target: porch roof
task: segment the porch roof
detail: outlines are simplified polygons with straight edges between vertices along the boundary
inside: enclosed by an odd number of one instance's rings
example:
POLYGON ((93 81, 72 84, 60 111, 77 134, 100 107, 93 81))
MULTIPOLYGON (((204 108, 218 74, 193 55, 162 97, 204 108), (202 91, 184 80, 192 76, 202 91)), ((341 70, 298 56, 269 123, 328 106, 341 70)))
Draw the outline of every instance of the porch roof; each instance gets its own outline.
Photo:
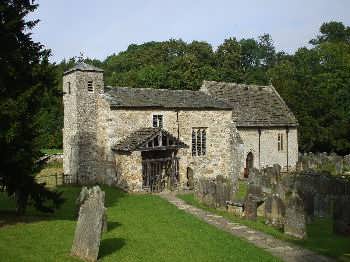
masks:
POLYGON ((142 151, 161 150, 174 149, 185 148, 189 147, 183 142, 167 131, 161 128, 142 128, 135 131, 112 147, 112 150, 121 151, 125 151, 129 152, 134 151, 142 151))

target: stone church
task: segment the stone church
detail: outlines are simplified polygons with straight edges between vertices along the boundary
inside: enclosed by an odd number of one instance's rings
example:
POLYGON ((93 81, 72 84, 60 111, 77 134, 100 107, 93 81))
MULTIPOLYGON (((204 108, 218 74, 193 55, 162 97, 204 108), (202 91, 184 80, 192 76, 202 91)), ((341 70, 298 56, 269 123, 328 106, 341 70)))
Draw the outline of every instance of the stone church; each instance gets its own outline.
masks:
POLYGON ((64 173, 71 176, 75 183, 101 183, 118 186, 128 191, 149 191, 154 192, 188 186, 200 177, 214 177, 221 175, 234 179, 248 177, 250 167, 261 168, 278 163, 285 171, 295 168, 298 154, 297 129, 298 122, 283 100, 272 86, 258 86, 209 81, 204 81, 199 91, 119 87, 104 86, 103 70, 81 62, 64 73, 63 80, 64 125, 63 134, 64 162, 64 173))

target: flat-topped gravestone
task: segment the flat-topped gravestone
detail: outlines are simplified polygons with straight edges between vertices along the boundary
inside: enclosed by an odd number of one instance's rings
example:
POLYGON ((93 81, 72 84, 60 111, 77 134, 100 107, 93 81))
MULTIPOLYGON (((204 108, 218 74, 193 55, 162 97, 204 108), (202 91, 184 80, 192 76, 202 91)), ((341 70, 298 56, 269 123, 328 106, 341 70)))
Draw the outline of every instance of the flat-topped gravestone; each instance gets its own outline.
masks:
POLYGON ((71 251, 71 255, 76 256, 86 261, 97 261, 101 237, 104 221, 105 213, 105 209, 104 205, 105 195, 98 185, 86 191, 83 187, 85 199, 81 204, 79 211, 79 216, 76 228, 75 233, 73 244, 71 251))

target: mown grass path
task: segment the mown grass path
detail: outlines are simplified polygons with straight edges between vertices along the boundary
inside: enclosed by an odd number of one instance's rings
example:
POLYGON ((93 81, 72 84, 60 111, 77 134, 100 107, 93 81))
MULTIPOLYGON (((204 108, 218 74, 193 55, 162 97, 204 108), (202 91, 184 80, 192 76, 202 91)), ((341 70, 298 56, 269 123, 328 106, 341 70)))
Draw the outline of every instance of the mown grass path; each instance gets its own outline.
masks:
MULTIPOLYGON (((268 252, 217 228, 183 211, 156 195, 131 195, 112 188, 103 188, 106 193, 106 206, 108 210, 108 232, 103 235, 100 248, 100 261, 124 261, 128 262, 141 261, 234 261, 282 261, 268 252)), ((52 215, 45 215, 30 209, 26 217, 19 219, 10 214, 13 209, 13 203, 3 195, 0 194, 0 261, 80 261, 69 256, 76 222, 75 213, 75 200, 80 191, 79 187, 67 187, 62 189, 67 200, 62 209, 52 215)))
POLYGON ((311 262, 327 262, 334 261, 333 259, 319 255, 313 252, 275 238, 267 234, 248 228, 247 226, 232 222, 223 217, 190 205, 185 203, 182 199, 179 199, 174 193, 163 193, 159 195, 181 210, 193 215, 210 224, 222 230, 247 241, 255 245, 256 246, 265 250, 284 261, 289 262, 296 262, 300 261, 311 262))

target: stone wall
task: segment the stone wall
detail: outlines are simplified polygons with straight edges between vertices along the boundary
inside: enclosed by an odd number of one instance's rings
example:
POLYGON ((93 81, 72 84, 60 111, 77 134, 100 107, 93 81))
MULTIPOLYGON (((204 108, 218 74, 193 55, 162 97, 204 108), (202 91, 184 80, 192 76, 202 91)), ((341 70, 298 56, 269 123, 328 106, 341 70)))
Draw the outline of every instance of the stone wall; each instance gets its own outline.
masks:
MULTIPOLYGON (((168 131, 190 147, 178 150, 177 155, 180 159, 179 163, 180 185, 185 186, 187 182, 187 167, 191 168, 194 172, 195 179, 199 176, 214 177, 220 175, 233 178, 236 165, 232 155, 235 152, 234 127, 231 120, 231 111, 199 110, 181 110, 177 111, 173 110, 131 109, 114 109, 100 114, 108 115, 106 123, 101 129, 101 133, 105 132, 103 143, 105 146, 105 158, 109 159, 114 154, 110 149, 112 145, 123 139, 133 132, 141 128, 148 127, 152 127, 153 114, 158 114, 163 115, 163 128, 168 131), (206 155, 202 156, 192 156, 191 151, 192 128, 203 127, 207 128, 207 144, 206 155)), ((134 164, 130 162, 131 165, 136 165, 134 164)))
POLYGON ((126 191, 130 191, 137 192, 142 191, 142 161, 141 152, 135 152, 122 154, 120 153, 115 155, 116 171, 116 175, 117 179, 116 181, 116 185, 126 191))
POLYGON ((65 93, 63 97, 64 111, 64 117, 63 140, 63 149, 64 157, 63 162, 64 174, 71 174, 75 179, 78 171, 78 162, 79 162, 77 153, 79 140, 78 135, 77 136, 78 131, 77 114, 76 115, 77 107, 77 93, 74 87, 76 86, 76 74, 69 74, 63 77, 63 92, 65 93), (68 94, 68 82, 71 86, 71 94, 68 94))
POLYGON ((74 181, 83 180, 92 183, 96 182, 96 175, 101 173, 101 166, 98 157, 98 146, 96 136, 98 112, 97 109, 97 101, 99 97, 104 91, 103 73, 99 72, 88 72, 74 71, 63 76, 63 87, 65 94, 63 98, 64 108, 64 123, 63 136, 64 158, 64 173, 72 175, 74 181), (88 92, 88 81, 93 81, 93 92, 88 92), (68 86, 70 82, 71 92, 69 94, 68 86))
POLYGON ((243 141, 244 147, 244 157, 242 161, 242 167, 241 171, 243 174, 243 169, 245 166, 245 161, 247 156, 249 152, 252 152, 254 157, 254 167, 258 169, 277 164, 281 166, 283 170, 287 170, 287 155, 288 157, 288 162, 289 170, 294 170, 298 159, 298 153, 297 128, 289 128, 288 136, 288 147, 287 145, 287 132, 286 128, 261 128, 260 145, 260 153, 259 150, 259 132, 258 128, 246 128, 238 127, 239 133, 243 141), (278 134, 283 134, 284 141, 283 146, 283 150, 278 151, 278 134), (289 151, 287 153, 287 146, 289 151))

